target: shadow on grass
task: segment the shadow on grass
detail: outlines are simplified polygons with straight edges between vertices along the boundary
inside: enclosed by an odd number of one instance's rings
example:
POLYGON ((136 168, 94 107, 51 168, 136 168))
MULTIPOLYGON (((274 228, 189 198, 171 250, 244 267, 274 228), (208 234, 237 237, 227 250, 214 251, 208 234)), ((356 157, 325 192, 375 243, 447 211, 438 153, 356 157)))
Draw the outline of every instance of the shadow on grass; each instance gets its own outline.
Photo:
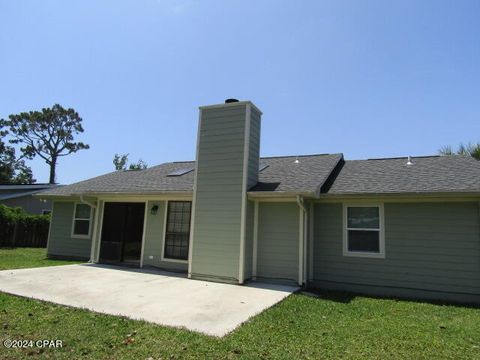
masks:
POLYGON ((46 251, 46 247, 42 246, 11 246, 3 245, 5 246, 0 246, 0 250, 8 250, 25 249, 45 249, 46 251))
POLYGON ((480 309, 480 304, 474 303, 463 303, 459 302, 435 300, 423 299, 419 299, 408 297, 381 296, 362 293, 325 290, 321 289, 311 289, 300 291, 297 293, 320 300, 324 300, 347 304, 354 300, 357 297, 381 300, 386 300, 402 302, 420 303, 442 306, 449 306, 467 308, 480 309))

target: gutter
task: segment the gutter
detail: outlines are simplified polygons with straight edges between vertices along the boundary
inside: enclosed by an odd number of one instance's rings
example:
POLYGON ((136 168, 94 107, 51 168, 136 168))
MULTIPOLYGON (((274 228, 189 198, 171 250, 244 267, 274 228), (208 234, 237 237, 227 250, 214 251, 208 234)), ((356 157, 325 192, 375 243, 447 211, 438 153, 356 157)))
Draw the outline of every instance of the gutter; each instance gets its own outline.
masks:
POLYGON ((299 196, 303 197, 312 198, 317 198, 318 196, 313 192, 297 192, 291 191, 287 192, 279 191, 248 191, 247 194, 249 199, 275 198, 278 199, 287 198, 294 199, 299 196))

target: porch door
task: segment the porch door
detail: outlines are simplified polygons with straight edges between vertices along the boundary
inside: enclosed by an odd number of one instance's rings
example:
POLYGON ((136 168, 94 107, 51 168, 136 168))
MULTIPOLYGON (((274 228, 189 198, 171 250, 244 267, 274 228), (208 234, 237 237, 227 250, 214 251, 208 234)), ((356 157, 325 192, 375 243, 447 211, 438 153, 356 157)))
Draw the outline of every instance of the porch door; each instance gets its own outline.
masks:
POLYGON ((140 263, 143 230, 145 203, 135 203, 105 202, 101 239, 100 262, 105 263, 120 263, 136 265, 140 263))

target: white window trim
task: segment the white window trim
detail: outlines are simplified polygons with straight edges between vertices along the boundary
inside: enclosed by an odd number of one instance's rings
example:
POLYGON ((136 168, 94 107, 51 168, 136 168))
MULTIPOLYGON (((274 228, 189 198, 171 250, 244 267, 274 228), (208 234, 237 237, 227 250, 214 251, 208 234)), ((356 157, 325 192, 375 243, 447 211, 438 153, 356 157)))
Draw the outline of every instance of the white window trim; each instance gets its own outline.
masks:
MULTIPOLYGON (((384 203, 351 203, 345 204, 344 202, 343 207, 343 256, 355 257, 374 258, 384 259, 386 255, 385 254, 385 234, 384 211, 384 203), (348 207, 375 207, 379 208, 379 223, 380 227, 378 231, 379 231, 379 252, 377 253, 368 252, 348 251, 348 226, 347 211, 348 207)), ((373 229, 367 229, 357 228, 354 230, 359 230, 376 231, 373 229)))
POLYGON ((81 202, 75 202, 74 205, 72 223, 71 232, 71 236, 72 238, 83 239, 88 239, 91 237, 92 233, 92 229, 93 213, 94 213, 93 208, 86 204, 81 202), (89 224, 88 234, 86 235, 76 234, 74 233, 75 225, 75 221, 78 220, 88 220, 86 219, 76 218, 76 213, 77 205, 85 205, 90 207, 90 211, 89 224))
MULTIPOLYGON (((174 202, 177 201, 188 201, 192 203, 190 200, 167 200, 166 199, 165 203, 164 226, 163 231, 162 250, 161 253, 161 261, 167 262, 180 263, 187 264, 189 263, 189 259, 184 260, 178 259, 167 258, 164 256, 165 248, 166 232, 167 228, 168 216, 168 205, 170 201, 174 202)), ((192 226, 190 222, 190 233, 192 229, 192 226)), ((193 210, 191 207, 191 215, 193 210)), ((191 245, 189 241, 189 246, 191 245)), ((190 218, 191 222, 192 218, 190 218)), ((190 247, 189 250, 190 252, 190 247)))

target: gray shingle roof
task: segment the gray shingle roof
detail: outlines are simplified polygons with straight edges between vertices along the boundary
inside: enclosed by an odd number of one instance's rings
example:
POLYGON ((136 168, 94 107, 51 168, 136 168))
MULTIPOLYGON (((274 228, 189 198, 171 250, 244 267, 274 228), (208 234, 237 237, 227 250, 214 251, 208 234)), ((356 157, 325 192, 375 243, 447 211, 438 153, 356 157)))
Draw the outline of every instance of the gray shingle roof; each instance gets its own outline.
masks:
MULTIPOLYGON (((173 192, 193 192, 194 171, 181 176, 166 176, 173 171, 194 166, 196 162, 180 162, 166 163, 143 170, 137 171, 118 171, 45 192, 41 195, 54 196, 67 196, 92 193, 117 193, 140 194, 153 194, 173 192)), ((261 158, 260 163, 269 166, 259 173, 259 182, 251 191, 292 192, 312 192, 317 191, 343 156, 340 154, 326 155, 316 155, 298 156, 299 163, 295 163, 295 156, 261 158)))
POLYGON ((165 192, 191 192, 193 187, 194 171, 182 176, 166 176, 175 170, 194 166, 194 162, 180 162, 166 163, 143 170, 133 170, 117 171, 79 182, 59 188, 48 191, 42 193, 42 195, 55 196, 66 196, 93 193, 120 193, 143 194, 153 194, 165 192))
POLYGON ((259 182, 250 191, 300 192, 308 193, 317 192, 327 179, 337 165, 343 158, 343 154, 325 154, 321 155, 310 155, 298 156, 298 163, 295 163, 297 156, 261 158, 260 164, 270 165, 259 173, 259 182))
MULTIPOLYGON (((299 163, 295 163, 296 156, 260 158, 261 165, 268 165, 259 175, 259 182, 249 191, 253 192, 292 193, 316 193, 322 186, 322 192, 333 195, 415 193, 455 192, 480 193, 480 162, 468 156, 446 156, 412 157, 413 165, 407 166, 407 158, 359 160, 344 161, 342 154, 298 156, 299 163)), ((70 185, 44 191, 41 195, 54 196, 67 196, 92 193, 155 194, 174 192, 189 193, 193 191, 194 171, 181 176, 168 176, 172 171, 193 167, 195 161, 166 163, 139 171, 117 171, 70 185)))
POLYGON ((360 160, 346 161, 332 185, 326 192, 330 194, 368 194, 409 193, 462 192, 480 192, 480 162, 468 156, 431 156, 427 157, 411 157, 413 165, 407 166, 407 158, 360 160))

